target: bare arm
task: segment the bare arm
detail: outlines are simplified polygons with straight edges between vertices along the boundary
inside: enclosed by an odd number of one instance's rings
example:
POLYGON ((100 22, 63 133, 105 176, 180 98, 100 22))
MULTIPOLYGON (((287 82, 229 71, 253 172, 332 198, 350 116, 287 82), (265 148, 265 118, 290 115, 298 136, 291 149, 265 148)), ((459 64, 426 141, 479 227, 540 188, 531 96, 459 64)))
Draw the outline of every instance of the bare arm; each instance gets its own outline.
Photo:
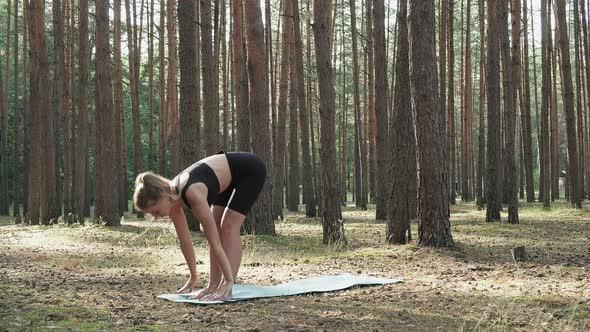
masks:
POLYGON ((208 204, 205 195, 201 192, 193 192, 190 196, 192 211, 194 215, 200 222, 206 237, 209 243, 210 250, 218 265, 224 277, 224 281, 233 284, 233 275, 229 261, 225 252, 222 246, 219 234, 214 217, 208 204))
POLYGON ((194 249, 192 243, 192 239, 191 235, 183 209, 178 209, 178 210, 170 214, 170 217, 173 222, 178 238, 179 238, 181 250, 186 261, 192 278, 196 280, 197 276, 196 267, 196 258, 194 249))

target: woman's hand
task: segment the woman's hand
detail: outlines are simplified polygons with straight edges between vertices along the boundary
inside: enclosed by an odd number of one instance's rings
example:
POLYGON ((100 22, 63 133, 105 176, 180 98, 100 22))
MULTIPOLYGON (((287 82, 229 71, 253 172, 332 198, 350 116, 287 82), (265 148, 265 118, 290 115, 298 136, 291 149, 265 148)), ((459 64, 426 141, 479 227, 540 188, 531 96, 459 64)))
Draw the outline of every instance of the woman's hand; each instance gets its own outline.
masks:
POLYGON ((188 280, 183 287, 179 288, 177 291, 178 294, 183 293, 189 293, 195 288, 197 281, 197 277, 191 275, 191 276, 188 280))
POLYGON ((203 300, 210 301, 224 301, 232 299, 232 291, 234 283, 233 281, 224 281, 217 289, 216 291, 204 297, 203 296, 203 300))
POLYGON ((202 299, 207 296, 215 292, 215 288, 210 288, 208 287, 203 289, 194 295, 191 296, 190 299, 194 299, 198 300, 202 299))

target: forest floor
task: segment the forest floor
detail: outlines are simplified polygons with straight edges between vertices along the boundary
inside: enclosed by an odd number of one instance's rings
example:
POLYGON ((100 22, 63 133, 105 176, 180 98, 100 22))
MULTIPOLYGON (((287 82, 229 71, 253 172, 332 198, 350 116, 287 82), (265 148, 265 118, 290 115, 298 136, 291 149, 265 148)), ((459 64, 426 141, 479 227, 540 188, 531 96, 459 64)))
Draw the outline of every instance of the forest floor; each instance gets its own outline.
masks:
MULTIPOLYGON (((590 208, 587 204, 582 211, 568 208, 565 202, 556 202, 551 211, 544 210, 537 204, 527 204, 520 209, 520 224, 485 223, 485 211, 478 211, 474 204, 461 203, 452 206, 451 225, 456 247, 449 249, 427 249, 413 244, 398 246, 384 244, 385 224, 374 220, 374 210, 361 211, 349 206, 343 212, 349 245, 341 250, 321 245, 322 228, 319 219, 306 219, 303 214, 288 213, 285 220, 277 223, 277 237, 259 236, 244 236, 244 257, 237 283, 269 285, 306 277, 350 273, 392 278, 403 277, 406 283, 358 288, 332 293, 255 300, 223 305, 200 306, 170 302, 157 298, 159 294, 172 292, 186 282, 187 269, 179 249, 172 223, 164 221, 125 219, 119 228, 109 228, 98 225, 76 225, 32 226, 14 225, 11 218, 0 219, 0 331, 114 330, 119 331, 224 331, 323 331, 474 331, 483 330, 544 331, 590 331, 590 208), (527 262, 513 262, 510 248, 523 245, 531 256, 527 262)), ((199 262, 200 286, 206 282, 208 268, 206 240, 201 234, 193 234, 199 262)), ((417 239, 417 226, 412 224, 413 238, 417 239)))

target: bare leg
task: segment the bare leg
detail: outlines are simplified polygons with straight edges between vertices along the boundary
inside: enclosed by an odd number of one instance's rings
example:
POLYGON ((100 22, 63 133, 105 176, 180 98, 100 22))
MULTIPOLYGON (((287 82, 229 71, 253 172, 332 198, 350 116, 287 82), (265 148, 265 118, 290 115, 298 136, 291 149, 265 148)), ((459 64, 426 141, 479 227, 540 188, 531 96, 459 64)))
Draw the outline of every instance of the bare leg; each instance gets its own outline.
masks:
POLYGON ((222 245, 227 256, 233 273, 234 281, 236 278, 240 267, 242 256, 242 244, 240 236, 240 229, 245 217, 244 215, 228 208, 227 208, 223 216, 221 224, 221 231, 220 233, 222 245))

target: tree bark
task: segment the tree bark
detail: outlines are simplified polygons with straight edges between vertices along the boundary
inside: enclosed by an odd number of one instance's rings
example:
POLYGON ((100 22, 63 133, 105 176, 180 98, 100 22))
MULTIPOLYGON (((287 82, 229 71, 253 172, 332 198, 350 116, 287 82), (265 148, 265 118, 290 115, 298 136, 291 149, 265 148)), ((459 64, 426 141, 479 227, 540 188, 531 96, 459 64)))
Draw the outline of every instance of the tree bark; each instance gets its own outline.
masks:
POLYGON ((560 48, 561 70, 563 78, 563 86, 562 91, 564 110, 566 116, 566 120, 568 163, 568 173, 570 180, 570 201, 573 207, 581 209, 581 203, 579 187, 579 179, 578 148, 576 136, 576 125, 575 112, 573 102, 573 86, 571 69, 570 54, 565 8, 565 0, 556 0, 556 11, 560 48))
POLYGON ((214 69, 213 50, 211 12, 211 2, 207 0, 200 0, 201 37, 202 75, 203 99, 204 120, 205 150, 205 155, 211 155, 216 153, 219 147, 218 140, 219 133, 215 129, 219 126, 215 124, 216 114, 218 107, 216 104, 217 100, 216 96, 215 75, 214 69))
POLYGON ((85 214, 84 211, 87 190, 86 181, 88 147, 88 84, 89 74, 88 19, 88 0, 79 0, 79 59, 78 110, 77 123, 78 121, 76 156, 76 171, 74 182, 76 183, 75 190, 75 199, 74 210, 80 223, 82 222, 85 214))
POLYGON ((434 8, 434 0, 410 0, 408 8, 408 23, 410 71, 410 82, 412 106, 416 113, 418 157, 420 167, 419 178, 420 184, 418 202, 420 220, 418 228, 419 237, 418 244, 425 246, 449 246, 453 244, 449 219, 449 199, 448 176, 445 165, 446 161, 444 145, 444 125, 440 111, 439 93, 436 66, 434 8))
POLYGON ((471 0, 467 0, 466 5, 466 29, 465 52, 465 62, 464 87, 463 92, 464 98, 464 114, 462 140, 462 186, 461 195, 462 201, 472 201, 471 184, 470 178, 471 170, 472 146, 472 129, 473 99, 472 92, 473 89, 472 82, 471 42, 471 0))
MULTIPOLYGON (((516 58, 520 57, 520 52, 513 54, 511 61, 508 25, 508 2, 502 2, 502 9, 501 13, 502 57, 504 72, 503 76, 504 80, 504 105, 506 114, 505 135, 505 153, 503 178, 506 186, 504 196, 508 204, 508 223, 514 224, 518 224, 518 177, 516 161, 516 148, 515 144, 516 130, 516 90, 515 86, 519 83, 513 80, 514 71, 520 71, 520 65, 513 67, 516 58)), ((520 29, 515 32, 519 40, 520 29)))
POLYGON ((501 5, 500 0, 488 1, 488 19, 489 25, 487 47, 487 77, 488 133, 487 152, 486 211, 486 222, 500 221, 501 197, 501 187, 499 182, 500 164, 501 135, 500 130, 500 79, 499 74, 500 68, 499 61, 500 55, 498 50, 501 25, 500 13, 501 5))
POLYGON ((551 199, 550 192, 551 185, 550 164, 550 150, 548 121, 549 115, 549 108, 551 85, 551 79, 548 49, 550 42, 549 40, 550 30, 548 26, 547 11, 547 0, 542 0, 541 11, 542 48, 542 81, 541 94, 542 98, 541 109, 541 142, 542 158, 541 162, 542 166, 543 192, 543 205, 545 208, 549 208, 551 199))
POLYGON ((320 116, 320 164, 322 196, 323 200, 322 207, 323 243, 335 245, 345 243, 344 228, 342 218, 336 178, 335 124, 335 111, 334 94, 332 82, 332 67, 329 49, 330 18, 332 10, 332 0, 314 0, 313 4, 314 20, 313 26, 315 41, 316 68, 318 81, 320 116))
POLYGON ((274 156, 275 174, 273 190, 273 219, 279 217, 283 218, 284 195, 285 181, 285 161, 286 139, 286 126, 287 110, 290 61, 290 51, 289 34, 291 18, 289 17, 290 11, 290 6, 288 6, 288 1, 285 1, 283 12, 282 21, 281 58, 280 66, 279 89, 278 112, 277 131, 275 144, 276 146, 276 152, 274 156))
MULTIPOLYGON (((391 160, 388 151, 387 132, 388 118, 387 97, 388 93, 387 74, 387 64, 385 50, 385 17, 384 0, 373 0, 374 25, 373 34, 374 41, 375 71, 374 91, 375 95, 375 133, 376 143, 375 157, 376 164, 375 175, 377 179, 385 179, 389 171, 391 160)), ((375 181, 376 215, 376 220, 383 220, 387 219, 387 186, 385 181, 375 181)))
POLYGON ((386 239, 390 243, 403 244, 408 243, 411 237, 411 230, 410 221, 416 217, 417 199, 417 189, 416 176, 417 172, 416 157, 416 146, 414 124, 411 101, 407 96, 410 95, 409 50, 407 27, 407 0, 401 0, 397 20, 398 32, 398 42, 396 60, 394 116, 391 120, 392 146, 391 151, 393 164, 389 175, 393 182, 390 188, 386 239))
POLYGON ((524 87, 521 99, 523 100, 523 106, 521 110, 521 124, 523 140, 523 148, 524 150, 523 161, 526 180, 525 186, 527 203, 531 203, 535 200, 534 179, 533 152, 531 122, 531 99, 530 90, 531 86, 530 75, 528 42, 528 23, 527 0, 524 0, 523 5, 523 13, 522 11, 524 42, 523 41, 524 63, 524 87))
POLYGON ((112 188, 117 188, 116 181, 117 177, 116 166, 111 159, 114 154, 114 127, 115 119, 113 109, 113 97, 111 75, 109 36, 109 0, 96 0, 96 65, 97 107, 95 115, 96 126, 95 137, 95 218, 104 222, 109 226, 116 226, 120 224, 118 209, 118 198, 117 191, 112 188))
MULTIPOLYGON (((269 104, 268 97, 267 69, 265 63, 264 31, 260 3, 250 2, 244 5, 244 19, 247 39, 249 90, 250 107, 253 130, 257 135, 253 136, 252 149, 270 168, 271 163, 270 142, 269 104)), ((260 195, 253 208, 252 215, 252 226, 254 234, 276 235, 275 226, 272 217, 272 178, 267 171, 267 178, 260 195)))
POLYGON ((299 14, 299 9, 298 0, 292 0, 294 25, 294 38, 297 78, 297 85, 299 112, 299 118, 301 129, 301 141, 303 188, 303 192, 304 202, 306 206, 306 217, 315 217, 317 212, 316 209, 316 201, 313 189, 313 167, 311 161, 309 138, 309 112, 307 108, 303 66, 303 50, 301 32, 301 22, 299 14))

